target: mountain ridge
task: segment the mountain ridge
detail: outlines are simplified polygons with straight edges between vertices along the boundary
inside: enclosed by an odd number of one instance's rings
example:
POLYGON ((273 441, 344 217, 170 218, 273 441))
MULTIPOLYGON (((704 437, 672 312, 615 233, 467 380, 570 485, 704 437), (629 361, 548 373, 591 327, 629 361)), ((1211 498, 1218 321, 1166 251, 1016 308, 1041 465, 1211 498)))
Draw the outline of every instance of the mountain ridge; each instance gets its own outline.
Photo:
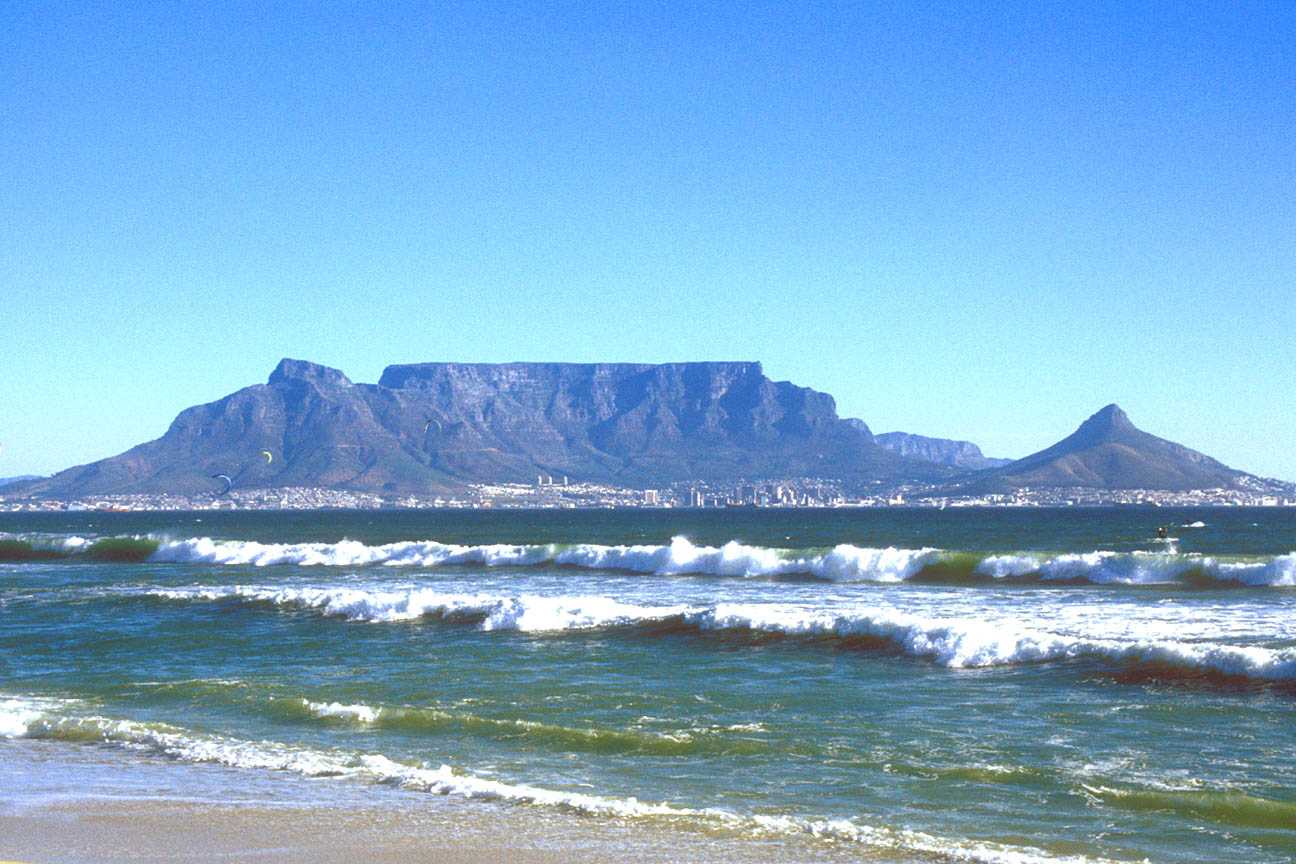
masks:
POLYGON ((1028 488, 1150 489, 1173 491, 1280 484, 1233 469, 1199 452, 1141 431, 1115 403, 1098 410, 1058 443, 1016 461, 990 460, 971 442, 894 432, 875 435, 863 420, 839 417, 832 395, 765 376, 759 361, 717 361, 669 363, 412 363, 388 365, 376 384, 354 382, 340 370, 309 361, 283 358, 264 382, 180 411, 162 436, 111 457, 41 478, 18 480, 4 494, 62 498, 99 494, 216 494, 226 485, 242 488, 305 486, 378 493, 442 493, 476 483, 533 483, 543 476, 643 489, 683 482, 728 483, 801 477, 839 481, 844 491, 871 494, 888 487, 970 496, 1028 488))
POLYGON ((24 486, 29 494, 62 497, 89 494, 172 492, 196 495, 219 487, 212 475, 225 474, 240 488, 296 485, 391 493, 437 492, 476 482, 534 482, 539 474, 634 487, 690 480, 718 482, 749 478, 808 476, 831 478, 859 487, 880 479, 930 481, 947 476, 938 466, 905 459, 883 448, 837 416, 831 395, 765 377, 759 362, 745 361, 660 364, 460 363, 396 364, 385 369, 377 384, 355 383, 338 369, 285 357, 264 383, 246 387, 215 401, 182 410, 161 437, 114 456, 24 486))
POLYGON ((977 444, 963 440, 939 438, 896 431, 874 435, 874 439, 878 444, 903 456, 957 468, 976 470, 999 467, 1007 464, 1014 460, 986 457, 977 444))

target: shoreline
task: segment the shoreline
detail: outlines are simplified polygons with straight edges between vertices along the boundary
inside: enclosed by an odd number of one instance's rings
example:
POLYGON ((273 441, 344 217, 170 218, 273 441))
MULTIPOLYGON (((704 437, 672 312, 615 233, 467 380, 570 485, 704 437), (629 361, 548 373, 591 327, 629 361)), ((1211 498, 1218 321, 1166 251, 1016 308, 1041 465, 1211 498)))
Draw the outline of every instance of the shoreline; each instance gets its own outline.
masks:
POLYGON ((181 862, 256 861, 274 864, 328 864, 363 861, 379 864, 420 861, 471 864, 508 861, 518 864, 595 864, 633 859, 639 864, 673 864, 677 862, 772 862, 919 861, 919 857, 866 847, 787 837, 760 838, 585 816, 554 809, 442 796, 388 787, 157 759, 100 747, 25 740, 0 741, 0 788, 19 791, 0 799, 0 864, 104 864, 108 862, 181 862))

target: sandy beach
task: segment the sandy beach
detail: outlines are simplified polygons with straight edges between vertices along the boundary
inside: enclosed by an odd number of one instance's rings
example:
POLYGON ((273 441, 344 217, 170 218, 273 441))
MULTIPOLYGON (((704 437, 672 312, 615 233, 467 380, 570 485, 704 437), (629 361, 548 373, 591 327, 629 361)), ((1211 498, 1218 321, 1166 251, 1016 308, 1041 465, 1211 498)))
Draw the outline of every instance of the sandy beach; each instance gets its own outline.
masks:
POLYGON ((342 864, 346 862, 405 862, 571 864, 633 860, 647 864, 686 861, 752 862, 877 860, 872 850, 781 838, 766 840, 596 819, 537 808, 298 778, 287 774, 258 774, 213 766, 193 766, 132 757, 101 749, 49 745, 42 742, 7 742, 0 755, 0 860, 36 864, 98 864, 102 862, 272 862, 276 864, 342 864), (204 790, 202 799, 191 796, 195 787, 204 790))
POLYGON ((744 862, 880 860, 865 849, 799 847, 795 855, 787 842, 766 844, 744 839, 671 834, 638 826, 595 824, 579 818, 518 811, 492 804, 437 802, 423 810, 383 808, 345 810, 217 804, 179 801, 140 801, 103 799, 64 803, 0 818, 0 855, 31 864, 90 864, 94 862, 184 862, 255 861, 282 864, 328 864, 348 862, 446 862, 450 864, 481 864, 506 861, 521 864, 588 864, 632 859, 639 862, 716 861, 744 862))

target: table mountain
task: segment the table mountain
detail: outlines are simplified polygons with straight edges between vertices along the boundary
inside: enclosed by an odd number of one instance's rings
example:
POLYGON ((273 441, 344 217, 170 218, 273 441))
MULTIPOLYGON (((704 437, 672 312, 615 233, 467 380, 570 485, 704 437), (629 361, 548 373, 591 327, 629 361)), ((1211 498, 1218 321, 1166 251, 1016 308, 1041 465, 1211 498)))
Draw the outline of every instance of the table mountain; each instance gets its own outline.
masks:
POLYGON ((905 458, 877 445, 870 434, 838 418, 831 395, 765 377, 758 362, 710 362, 666 364, 432 363, 388 366, 377 384, 352 383, 341 371, 300 360, 284 359, 264 384, 247 387, 217 401, 183 410, 162 437, 108 459, 67 470, 27 486, 28 494, 70 497, 89 494, 170 492, 193 495, 221 489, 213 474, 229 475, 235 487, 315 486, 388 493, 437 492, 472 482, 534 482, 538 474, 634 487, 690 480, 722 481, 803 476, 841 479, 849 488, 866 487, 875 481, 936 480, 950 476, 946 468, 905 458))

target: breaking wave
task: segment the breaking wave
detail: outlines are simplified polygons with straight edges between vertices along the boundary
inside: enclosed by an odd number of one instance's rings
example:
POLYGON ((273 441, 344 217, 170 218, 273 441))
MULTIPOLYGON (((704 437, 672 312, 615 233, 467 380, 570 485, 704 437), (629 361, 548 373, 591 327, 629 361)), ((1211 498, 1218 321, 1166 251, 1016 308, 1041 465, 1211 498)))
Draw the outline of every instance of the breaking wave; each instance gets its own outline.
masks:
POLYGON ((130 563, 145 561, 156 552, 160 545, 158 540, 145 537, 114 537, 94 539, 79 536, 43 535, 0 535, 0 561, 33 561, 78 558, 95 561, 130 563))
POLYGON ((546 564, 584 569, 614 570, 659 575, 701 575, 747 577, 805 576, 829 580, 898 582, 910 578, 941 553, 934 549, 868 548, 843 544, 821 554, 800 555, 791 550, 744 545, 734 540, 719 547, 699 546, 681 536, 664 545, 488 545, 466 546, 427 541, 408 541, 372 546, 355 541, 332 543, 275 544, 195 538, 163 543, 151 557, 154 561, 261 566, 287 564, 306 566, 357 566, 372 565, 430 567, 457 565, 502 566, 531 566, 546 564))
POLYGON ((843 544, 821 552, 752 546, 733 541, 718 547, 698 545, 681 536, 664 545, 457 545, 428 541, 409 541, 371 546, 353 540, 336 543, 276 544, 196 538, 163 542, 149 559, 155 561, 233 565, 365 566, 430 567, 461 565, 529 567, 546 564, 585 569, 613 570, 656 575, 695 575, 758 578, 802 577, 842 582, 963 581, 998 581, 1085 582, 1099 584, 1210 584, 1283 587, 1296 586, 1296 553, 1260 560, 1229 560, 1193 554, 1099 551, 1053 555, 1027 554, 982 555, 927 548, 865 547, 843 544))
POLYGON ((537 786, 490 779, 443 764, 438 767, 399 761, 379 753, 303 747, 270 741, 251 741, 220 735, 199 733, 169 724, 111 718, 83 712, 76 701, 21 697, 0 699, 0 736, 112 745, 193 763, 216 764, 235 768, 284 771, 308 777, 347 779, 454 797, 551 808, 597 817, 654 822, 707 831, 719 830, 758 836, 801 836, 861 844, 874 850, 927 854, 943 860, 1013 864, 1040 862, 1083 864, 1095 859, 1079 856, 1053 856, 1040 849, 983 841, 946 839, 918 831, 872 826, 849 819, 816 819, 785 815, 743 814, 720 808, 695 808, 537 786))
POLYGON ((699 576, 888 583, 919 581, 949 583, 1022 583, 1132 585, 1188 585, 1204 587, 1296 587, 1296 552, 1272 557, 1244 559, 1165 551, 982 554, 932 548, 867 547, 844 544, 820 550, 770 548, 731 541, 720 546, 700 545, 680 536, 663 545, 546 544, 542 545, 456 545, 429 540, 370 545, 357 541, 288 544, 206 538, 166 539, 147 537, 81 538, 76 536, 41 538, 0 536, 0 560, 85 559, 104 561, 203 564, 219 566, 395 567, 426 568, 463 566, 498 567, 553 566, 665 576, 699 576))
POLYGON ((1296 802, 1275 800, 1256 796, 1233 790, 1225 791, 1190 789, 1124 789, 1101 786, 1083 785, 1083 789, 1089 794, 1109 805, 1139 812, 1172 812, 1192 819, 1204 819, 1223 824, 1264 829, 1290 829, 1296 822, 1296 802))
POLYGON ((284 608, 305 608, 359 622, 392 622, 427 618, 468 625, 483 631, 551 633, 620 628, 830 641, 836 644, 890 650, 953 669, 973 668, 1089 659, 1172 677, 1192 677, 1274 682, 1296 681, 1296 650, 1164 639, 1091 638, 975 618, 921 616, 889 608, 857 607, 831 612, 790 603, 723 603, 701 606, 632 604, 601 596, 567 596, 460 594, 417 588, 386 590, 343 587, 283 587, 227 586, 157 590, 149 594, 170 601, 234 601, 284 608))
POLYGON ((1085 553, 1068 553, 1047 557, 1029 554, 992 555, 982 558, 973 570, 975 574, 998 579, 1036 579, 1047 582, 1135 585, 1185 584, 1205 586, 1296 587, 1296 553, 1260 560, 1226 560, 1210 556, 1169 552, 1134 552, 1094 551, 1085 553))
POLYGON ((717 729, 711 727, 660 733, 631 729, 584 728, 517 718, 497 718, 466 712, 427 707, 374 705, 302 700, 281 701, 284 713, 294 715, 299 712, 305 716, 326 722, 411 732, 461 731, 487 738, 516 739, 520 738, 555 747, 565 752, 638 753, 659 756, 675 756, 699 754, 751 754, 768 752, 771 746, 757 739, 727 735, 723 733, 760 731, 750 727, 717 729))

